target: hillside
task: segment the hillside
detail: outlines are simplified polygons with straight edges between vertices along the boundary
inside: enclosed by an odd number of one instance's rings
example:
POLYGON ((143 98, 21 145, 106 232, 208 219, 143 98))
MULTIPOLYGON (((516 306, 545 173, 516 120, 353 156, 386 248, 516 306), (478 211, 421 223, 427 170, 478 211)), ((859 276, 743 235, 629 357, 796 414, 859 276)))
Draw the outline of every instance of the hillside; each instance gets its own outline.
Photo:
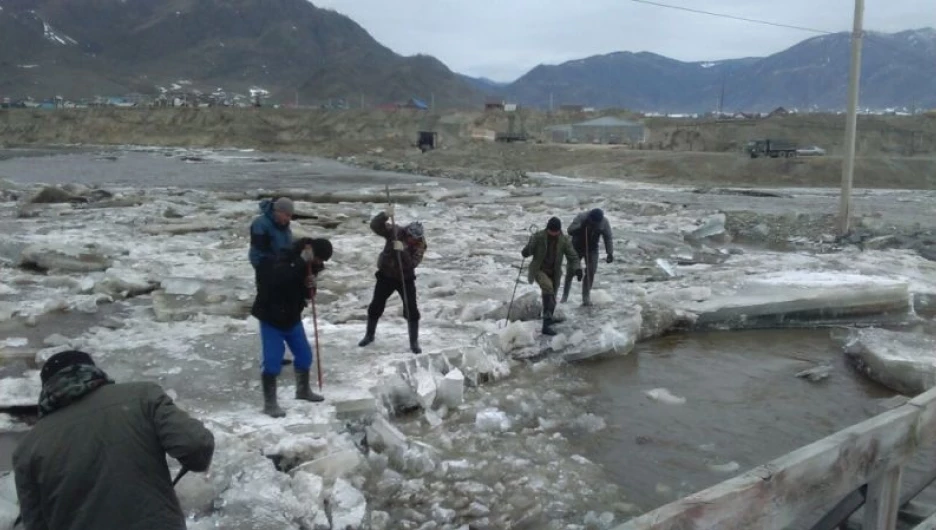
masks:
MULTIPOLYGON (((499 92, 519 101, 539 106, 547 106, 552 92, 555 104, 572 103, 601 107, 619 107, 645 111, 674 112, 702 112, 715 110, 724 88, 722 109, 726 111, 769 111, 777 107, 829 110, 840 110, 845 106, 850 54, 850 34, 842 33, 809 39, 769 57, 695 63, 678 61, 650 53, 620 52, 571 61, 558 65, 540 65, 499 92)), ((861 106, 879 109, 891 107, 925 108, 936 107, 936 41, 936 30, 927 28, 891 34, 869 32, 864 42, 861 93, 861 106)))
POLYGON ((366 31, 348 17, 301 0, 0 0, 0 95, 44 97, 56 94, 74 98, 132 92, 153 93, 178 83, 208 92, 220 89, 243 93, 256 86, 270 91, 275 99, 293 102, 297 91, 305 104, 343 98, 356 105, 363 98, 371 105, 417 97, 428 100, 433 94, 439 107, 477 103, 481 96, 467 82, 431 56, 401 57, 377 42, 366 31))

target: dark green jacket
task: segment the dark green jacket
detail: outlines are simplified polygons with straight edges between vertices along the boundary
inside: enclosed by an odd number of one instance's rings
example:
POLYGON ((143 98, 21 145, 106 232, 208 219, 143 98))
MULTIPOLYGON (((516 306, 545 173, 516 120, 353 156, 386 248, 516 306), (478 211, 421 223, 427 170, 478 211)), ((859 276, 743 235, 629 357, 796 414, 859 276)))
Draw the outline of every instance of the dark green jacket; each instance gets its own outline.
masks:
MULTIPOLYGON (((522 257, 532 257, 529 267, 528 281, 534 283, 536 277, 542 268, 543 262, 546 256, 548 233, 544 230, 534 234, 522 251, 522 257)), ((579 259, 568 237, 560 234, 558 238, 555 262, 553 268, 553 284, 557 285, 562 276, 562 258, 565 257, 568 265, 572 271, 580 269, 579 259)))
POLYGON ((166 458, 167 453, 194 472, 207 471, 214 449, 214 437, 204 425, 177 408, 158 385, 149 383, 109 384, 93 391, 78 401, 41 418, 15 450, 13 457, 16 487, 25 528, 31 530, 182 530, 186 528, 185 518, 173 488, 166 458))

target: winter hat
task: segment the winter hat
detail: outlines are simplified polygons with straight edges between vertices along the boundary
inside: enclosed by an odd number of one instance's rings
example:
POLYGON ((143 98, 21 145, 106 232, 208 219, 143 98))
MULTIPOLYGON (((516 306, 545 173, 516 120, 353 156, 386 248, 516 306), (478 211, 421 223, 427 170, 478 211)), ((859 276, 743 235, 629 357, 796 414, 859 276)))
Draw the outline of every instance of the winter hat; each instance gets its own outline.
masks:
POLYGON ((556 217, 551 217, 547 224, 546 229, 550 231, 560 231, 561 233, 562 224, 560 219, 556 217))
POLYGON ((588 213, 588 220, 594 224, 598 224, 602 222, 604 218, 604 212, 599 208, 595 208, 588 213))
POLYGON ((409 236, 416 239, 422 239, 424 235, 424 230, 423 225, 417 221, 413 222, 406 226, 405 233, 409 236))
POLYGON ((274 202, 273 206, 273 210, 281 212, 289 215, 293 215, 295 211, 293 202, 290 198, 286 197, 280 197, 274 202))
POLYGON ((311 245, 315 256, 323 261, 327 261, 333 256, 333 247, 329 239, 319 238, 317 239, 311 239, 311 245))
POLYGON ((71 366, 82 364, 96 366, 89 354, 75 350, 66 351, 58 353, 49 358, 42 368, 40 374, 42 384, 46 384, 47 381, 60 371, 71 366))

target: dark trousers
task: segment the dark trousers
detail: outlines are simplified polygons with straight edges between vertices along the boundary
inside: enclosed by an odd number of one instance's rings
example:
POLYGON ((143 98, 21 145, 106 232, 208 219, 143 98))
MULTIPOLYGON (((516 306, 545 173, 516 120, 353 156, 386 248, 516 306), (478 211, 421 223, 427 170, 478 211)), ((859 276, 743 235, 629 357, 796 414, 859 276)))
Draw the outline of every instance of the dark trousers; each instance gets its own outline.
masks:
MULTIPOLYGON (((588 251, 587 267, 585 267, 582 285, 582 292, 583 298, 588 298, 592 287, 597 270, 597 264, 599 256, 598 250, 588 251)), ((563 298, 567 298, 571 289, 571 283, 574 275, 574 271, 570 269, 566 273, 564 281, 563 292, 563 298)), ((580 266, 582 258, 580 256, 580 266)))
POLYGON ((417 305, 417 300, 415 284, 415 280, 413 279, 402 282, 396 279, 390 278, 377 273, 375 286, 372 300, 368 308, 368 318, 374 320, 380 319, 385 309, 386 303, 389 298, 394 292, 399 293, 404 302, 404 317, 409 321, 420 321, 420 314, 417 305), (405 288, 405 298, 403 294, 405 288))

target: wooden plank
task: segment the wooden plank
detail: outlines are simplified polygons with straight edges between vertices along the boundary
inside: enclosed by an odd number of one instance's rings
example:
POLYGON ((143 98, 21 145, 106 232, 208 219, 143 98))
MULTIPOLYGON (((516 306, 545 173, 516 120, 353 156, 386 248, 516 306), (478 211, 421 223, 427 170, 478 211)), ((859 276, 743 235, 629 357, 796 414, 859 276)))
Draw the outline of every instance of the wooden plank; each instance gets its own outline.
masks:
POLYGON ((912 529, 914 530, 936 530, 936 513, 925 520, 917 526, 912 529))
POLYGON ((896 530, 899 507, 899 496, 902 471, 902 466, 896 466, 868 484, 868 494, 865 504, 863 530, 896 530))
POLYGON ((614 530, 691 530, 737 528, 747 528, 763 530, 782 530, 813 511, 827 508, 869 481, 902 464, 917 448, 919 442, 918 420, 924 408, 908 404, 865 421, 786 455, 737 477, 669 504, 619 526, 614 530))

